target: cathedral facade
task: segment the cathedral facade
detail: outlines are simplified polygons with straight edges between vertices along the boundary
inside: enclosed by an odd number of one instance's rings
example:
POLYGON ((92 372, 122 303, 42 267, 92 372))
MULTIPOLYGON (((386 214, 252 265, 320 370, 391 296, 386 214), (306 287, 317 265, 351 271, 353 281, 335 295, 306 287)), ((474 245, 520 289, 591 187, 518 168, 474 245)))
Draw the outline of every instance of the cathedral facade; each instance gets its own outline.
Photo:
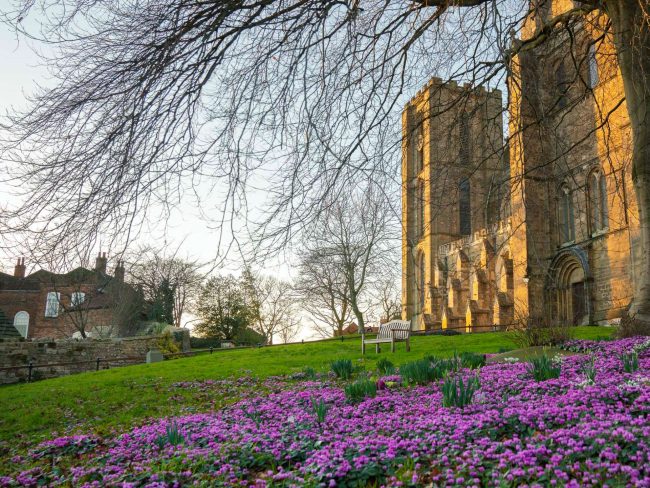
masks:
POLYGON ((403 209, 402 266, 402 319, 411 320, 414 329, 454 329, 467 332, 546 322, 572 324, 601 324, 619 321, 633 297, 636 280, 634 262, 640 262, 638 210, 631 178, 631 135, 622 82, 611 38, 604 32, 605 18, 593 16, 535 48, 517 49, 538 35, 548 20, 574 6, 570 0, 554 0, 525 23, 519 40, 514 40, 505 111, 502 92, 432 79, 404 108, 402 120, 402 205, 403 209), (504 111, 509 123, 504 131, 504 111))

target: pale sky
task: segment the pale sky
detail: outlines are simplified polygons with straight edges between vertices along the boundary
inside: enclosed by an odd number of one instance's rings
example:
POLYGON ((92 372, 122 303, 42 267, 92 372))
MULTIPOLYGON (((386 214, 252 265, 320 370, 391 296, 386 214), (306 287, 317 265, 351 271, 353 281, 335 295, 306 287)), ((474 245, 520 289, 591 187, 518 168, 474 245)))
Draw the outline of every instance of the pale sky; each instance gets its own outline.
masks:
MULTIPOLYGON (((217 200, 206 201, 202 211, 207 215, 202 216, 192 201, 179 206, 168 220, 166 229, 158 225, 149 225, 144 231, 145 236, 139 242, 151 241, 157 248, 163 244, 171 250, 179 249, 178 255, 183 258, 196 259, 202 262, 212 263, 218 255, 223 255, 231 239, 229 232, 222 237, 222 244, 219 250, 220 231, 208 221, 213 214, 215 219, 221 217, 217 200)), ((36 83, 47 84, 48 72, 40 63, 39 59, 22 38, 19 42, 11 31, 5 26, 0 25, 0 43, 2 55, 0 59, 0 108, 3 114, 12 107, 25 107, 25 95, 31 93, 36 83)), ((283 279, 292 279, 293 275, 290 263, 290 256, 279 256, 271 261, 264 262, 263 271, 283 279)), ((228 254, 228 265, 220 272, 239 274, 242 260, 234 246, 228 254)), ((2 255, 0 259, 0 268, 6 272, 12 273, 16 256, 2 255)), ((308 339, 312 334, 311 330, 304 329, 298 339, 308 339)), ((1 191, 0 199, 4 205, 10 196, 6 191, 1 191)), ((194 317, 187 313, 186 322, 192 321, 194 317)), ((108 253, 110 258, 111 249, 101 249, 108 253)), ((28 264, 28 271, 34 271, 28 264)))
MULTIPOLYGON (((219 249, 219 232, 210 221, 212 214, 215 220, 221 216, 215 198, 206 201, 203 207, 204 218, 193 203, 182 204, 174 212, 168 222, 166 231, 157 223, 149 226, 144 230, 148 238, 140 240, 151 240, 157 245, 164 243, 171 249, 180 248, 180 256, 196 259, 203 262, 212 262, 216 256, 223 254, 231 239, 229 234, 223 235, 221 249, 219 249)), ((47 84, 48 74, 46 68, 39 66, 40 60, 22 38, 19 42, 11 31, 5 26, 0 26, 0 43, 2 55, 0 59, 0 108, 3 114, 13 106, 18 107, 25 106, 25 95, 32 91, 36 83, 47 84)), ((264 263, 264 268, 267 273, 286 279, 291 278, 290 267, 285 257, 281 256, 271 262, 264 263)), ((237 273, 240 267, 240 260, 237 252, 234 248, 229 254, 230 262, 225 271, 237 273)), ((14 256, 2 256, 2 266, 5 270, 13 268, 14 256)), ((4 198, 8 198, 7 192, 2 192, 4 198)), ((111 252, 110 248, 101 250, 111 252)))

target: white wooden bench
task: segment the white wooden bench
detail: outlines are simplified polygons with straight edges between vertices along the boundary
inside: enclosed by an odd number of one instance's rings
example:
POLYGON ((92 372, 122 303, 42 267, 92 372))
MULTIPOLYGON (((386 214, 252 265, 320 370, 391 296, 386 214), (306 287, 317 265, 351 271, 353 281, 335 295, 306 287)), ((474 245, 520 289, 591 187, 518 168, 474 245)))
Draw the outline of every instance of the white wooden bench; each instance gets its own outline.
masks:
POLYGON ((397 320, 393 320, 393 321, 380 325, 379 331, 375 339, 366 339, 365 334, 362 333, 361 337, 362 341, 362 354, 365 354, 366 344, 375 344, 377 353, 381 352, 380 344, 385 343, 391 343, 391 352, 395 352, 395 343, 400 342, 406 342, 406 351, 410 352, 410 339, 411 325, 409 321, 397 320))

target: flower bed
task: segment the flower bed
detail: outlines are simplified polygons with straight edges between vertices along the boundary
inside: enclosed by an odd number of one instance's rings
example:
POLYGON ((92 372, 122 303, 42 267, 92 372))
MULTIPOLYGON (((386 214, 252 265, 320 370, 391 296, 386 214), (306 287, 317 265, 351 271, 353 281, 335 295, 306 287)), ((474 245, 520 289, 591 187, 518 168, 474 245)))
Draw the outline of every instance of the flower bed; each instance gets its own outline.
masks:
MULTIPOLYGON (((13 459, 11 476, 0 478, 0 486, 68 484, 90 486, 307 486, 344 487, 367 486, 547 486, 650 486, 650 345, 644 337, 610 342, 571 344, 588 354, 563 358, 560 377, 536 382, 524 363, 486 365, 479 370, 480 387, 466 408, 442 407, 441 379, 426 386, 402 387, 397 376, 382 379, 376 396, 355 404, 346 401, 342 383, 326 378, 316 382, 275 378, 263 382, 264 395, 250 397, 217 412, 162 419, 109 439, 81 436, 59 438, 43 443, 26 457, 13 459), (624 371, 621 354, 637 352, 639 369, 630 373, 624 371), (585 379, 584 366, 593 357, 596 373, 593 381, 585 379)), ((196 388, 206 391, 227 386, 222 382, 194 382, 174 385, 178 388, 196 388)), ((449 374, 473 379, 477 372, 464 369, 449 374)))

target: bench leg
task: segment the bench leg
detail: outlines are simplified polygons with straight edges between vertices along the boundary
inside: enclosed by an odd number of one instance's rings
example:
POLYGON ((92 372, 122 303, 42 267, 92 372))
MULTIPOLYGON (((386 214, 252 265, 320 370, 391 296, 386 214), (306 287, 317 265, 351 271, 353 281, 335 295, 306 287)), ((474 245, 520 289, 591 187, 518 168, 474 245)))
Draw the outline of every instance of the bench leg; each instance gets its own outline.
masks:
POLYGON ((379 344, 380 343, 376 343, 376 353, 379 354, 381 350, 379 344))
POLYGON ((362 339, 362 355, 365 355, 366 348, 365 343, 362 339))
POLYGON ((410 352, 410 339, 407 339, 406 342, 406 352, 410 352))
POLYGON ((393 341, 391 341, 391 352, 394 353, 395 351, 395 342, 393 341))

